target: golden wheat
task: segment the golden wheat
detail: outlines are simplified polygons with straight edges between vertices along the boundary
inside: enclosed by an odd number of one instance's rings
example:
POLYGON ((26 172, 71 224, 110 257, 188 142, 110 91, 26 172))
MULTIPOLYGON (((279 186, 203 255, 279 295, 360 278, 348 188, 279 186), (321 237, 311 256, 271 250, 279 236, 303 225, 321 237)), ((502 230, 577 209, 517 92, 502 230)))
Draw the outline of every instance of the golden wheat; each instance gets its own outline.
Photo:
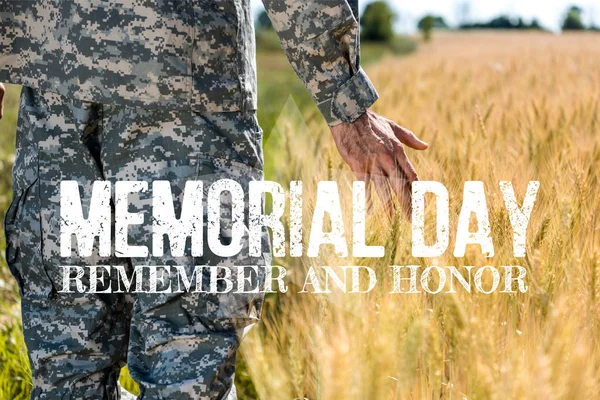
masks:
MULTIPOLYGON (((478 293, 392 295, 379 289, 364 295, 333 293, 329 295, 299 294, 296 288, 267 300, 263 322, 247 336, 242 352, 260 397, 266 399, 308 398, 313 399, 585 399, 600 398, 600 235, 598 231, 600 150, 600 35, 500 34, 473 33, 440 35, 414 55, 400 59, 389 58, 368 70, 381 95, 375 110, 412 129, 431 145, 424 153, 409 152, 421 179, 440 181, 450 190, 451 226, 455 225, 461 203, 463 181, 478 180, 485 182, 496 254, 492 259, 484 258, 478 248, 469 247, 465 258, 455 259, 450 252, 435 260, 415 260, 410 257, 410 225, 402 220, 389 221, 378 212, 370 218, 367 237, 372 243, 385 244, 387 258, 371 260, 340 259, 325 250, 319 259, 275 259, 274 263, 289 268, 293 282, 300 282, 308 265, 369 265, 389 280, 388 265, 522 265, 527 268, 529 289, 526 294, 478 293), (512 181, 520 202, 530 180, 540 180, 541 186, 528 229, 527 258, 517 259, 512 256, 512 231, 498 185, 499 180, 512 181)), ((305 122, 290 100, 273 132, 283 140, 268 142, 265 151, 270 153, 271 162, 281 166, 266 178, 284 183, 297 178, 305 181, 305 205, 309 211, 314 207, 315 181, 333 179, 349 189, 353 175, 345 168, 321 122, 305 122)))

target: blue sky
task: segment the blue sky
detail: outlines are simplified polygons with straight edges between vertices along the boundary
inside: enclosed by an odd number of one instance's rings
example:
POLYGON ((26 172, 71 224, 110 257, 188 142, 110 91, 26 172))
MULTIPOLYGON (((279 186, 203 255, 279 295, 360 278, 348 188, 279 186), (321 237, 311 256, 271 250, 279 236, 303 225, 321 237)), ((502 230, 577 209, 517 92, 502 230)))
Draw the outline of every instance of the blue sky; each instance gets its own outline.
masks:
MULTIPOLYGON (((594 0, 465 0, 386 0, 395 9, 399 16, 396 27, 399 32, 413 32, 419 18, 425 14, 430 13, 442 15, 448 23, 455 24, 459 21, 461 13, 459 9, 461 4, 469 3, 469 12, 471 20, 488 20, 500 14, 507 14, 513 16, 522 16, 527 22, 536 17, 544 27, 558 31, 564 14, 570 5, 575 4, 579 5, 584 11, 583 19, 587 26, 593 21, 600 26, 600 0, 594 0)), ((260 0, 252 0, 254 8, 258 10, 262 8, 260 0)), ((365 6, 370 1, 362 0, 361 7, 365 6)))

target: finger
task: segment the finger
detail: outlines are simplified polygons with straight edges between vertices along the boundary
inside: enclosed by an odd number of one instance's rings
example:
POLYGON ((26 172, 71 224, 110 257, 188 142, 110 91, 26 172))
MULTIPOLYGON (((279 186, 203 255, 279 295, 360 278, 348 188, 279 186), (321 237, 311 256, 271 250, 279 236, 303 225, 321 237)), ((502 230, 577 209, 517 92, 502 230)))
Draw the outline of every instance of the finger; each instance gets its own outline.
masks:
POLYGON ((389 182, 392 190, 396 196, 405 215, 409 221, 412 219, 412 211, 411 207, 412 193, 412 188, 411 183, 404 173, 401 167, 395 162, 393 174, 389 174, 389 182))
POLYGON ((414 149, 419 150, 424 150, 428 148, 428 144, 418 138, 413 132, 398 125, 389 119, 388 122, 392 129, 395 135, 400 142, 414 149))
MULTIPOLYGON (((411 219, 411 182, 406 175, 401 165, 398 162, 396 153, 389 156, 385 155, 381 157, 382 167, 387 174, 390 186, 402 208, 402 209, 409 220, 411 219)), ((401 144, 399 147, 399 151, 403 151, 401 144)), ((416 172, 414 176, 416 179, 416 172)))
MULTIPOLYGON (((396 151, 396 161, 400 171, 403 176, 402 189, 403 195, 398 197, 401 199, 403 208, 407 214, 408 219, 412 220, 412 186, 414 182, 419 180, 417 173, 407 156, 403 148, 401 147, 396 151)), ((396 189, 400 190, 398 186, 396 189)))
POLYGON ((367 215, 373 215, 374 211, 374 208, 372 196, 372 186, 371 188, 372 181, 371 176, 369 173, 367 176, 365 189, 366 191, 366 203, 367 215))
POLYGON ((4 102, 5 88, 3 84, 1 82, 0 84, 0 119, 2 119, 4 110, 4 102))
POLYGON ((415 181, 418 181, 419 179, 416 171, 412 164, 408 158, 404 149, 402 145, 396 146, 395 157, 397 165, 401 168, 405 176, 411 184, 415 181))
POLYGON ((367 214, 372 216, 375 212, 375 208, 372 194, 373 190, 372 186, 374 186, 377 191, 377 184, 374 176, 379 176, 383 175, 377 165, 377 161, 374 155, 369 155, 366 167, 367 177, 367 183, 366 188, 367 194, 366 198, 367 206, 367 214))
POLYGON ((383 207, 390 218, 394 217, 393 216, 394 210, 394 205, 392 199, 392 195, 390 187, 388 182, 388 178, 384 171, 380 167, 376 166, 373 171, 371 175, 371 179, 374 183, 379 197, 383 207))

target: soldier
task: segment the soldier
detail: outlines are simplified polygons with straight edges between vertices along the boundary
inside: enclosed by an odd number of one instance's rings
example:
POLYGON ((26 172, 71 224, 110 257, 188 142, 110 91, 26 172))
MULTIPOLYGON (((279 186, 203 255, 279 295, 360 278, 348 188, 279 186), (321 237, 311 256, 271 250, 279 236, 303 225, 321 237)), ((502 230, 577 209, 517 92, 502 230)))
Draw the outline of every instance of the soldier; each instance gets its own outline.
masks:
MULTIPOLYGON (((186 180, 231 178, 244 185, 263 178, 262 132, 256 121, 255 44, 250 0, 201 0, 193 1, 139 0, 44 0, 30 1, 0 0, 0 81, 23 84, 18 121, 12 202, 6 214, 7 262, 21 293, 23 328, 32 369, 34 399, 119 399, 118 375, 125 363, 140 386, 143 399, 235 399, 234 374, 236 352, 243 334, 258 320, 262 302, 261 295, 199 293, 159 294, 147 293, 79 294, 59 293, 60 265, 184 265, 261 265, 270 263, 268 234, 264 232, 264 255, 258 259, 242 255, 234 259, 220 258, 206 250, 202 258, 165 256, 157 259, 142 252, 134 258, 106 257, 60 257, 60 182, 67 179, 80 182, 84 212, 88 210, 92 184, 96 180, 171 181, 175 200, 181 193, 186 180)), ((409 210, 411 183, 418 178, 403 149, 403 144, 421 151, 428 146, 409 131, 370 110, 378 95, 359 63, 358 8, 357 0, 263 0, 289 61, 310 92, 330 128, 341 155, 360 179, 372 180, 385 204, 390 204, 393 192, 409 210)), ((149 223, 129 226, 130 245, 148 246, 151 236, 149 223)), ((152 205, 149 190, 134 194, 130 212, 142 212, 152 205)), ((227 241, 228 230, 222 229, 222 241, 227 241)))

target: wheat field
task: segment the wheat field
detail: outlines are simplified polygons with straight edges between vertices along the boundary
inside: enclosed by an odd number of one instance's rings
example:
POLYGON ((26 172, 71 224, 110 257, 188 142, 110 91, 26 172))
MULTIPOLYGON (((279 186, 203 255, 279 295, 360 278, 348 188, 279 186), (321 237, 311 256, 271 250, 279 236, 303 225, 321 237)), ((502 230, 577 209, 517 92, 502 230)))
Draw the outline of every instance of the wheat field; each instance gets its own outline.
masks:
MULTIPOLYGON (((399 215, 391 220, 377 207, 368 220, 367 242, 386 246, 383 259, 340 258, 325 246, 318 258, 275 258, 272 263, 288 268, 289 293, 267 296, 262 320, 243 341, 237 379, 241 398, 284 399, 600 399, 600 236, 598 218, 600 187, 600 34, 488 33, 476 32, 439 34, 413 54, 400 58, 389 56, 366 67, 381 96, 374 110, 411 129, 431 146, 426 152, 408 151, 421 179, 442 182, 450 192, 450 249, 436 260, 411 258, 411 225, 399 215), (335 290, 329 295, 298 294, 309 266, 365 265, 377 271, 383 285, 391 280, 389 265, 449 266, 520 265, 527 269, 527 294, 483 293, 391 294, 380 286, 368 294, 345 294, 335 290), (461 205, 464 181, 484 181, 496 255, 485 259, 478 246, 469 246, 464 259, 452 256, 454 232, 461 205), (518 200, 522 201, 529 180, 542 183, 527 231, 527 257, 512 257, 512 231, 498 182, 512 180, 518 200)), ((291 95, 274 121, 269 120, 265 143, 266 179, 286 185, 293 180, 304 181, 304 227, 308 229, 318 181, 337 180, 346 211, 351 209, 352 174, 337 154, 331 135, 314 108, 307 108, 291 95)), ((1 272, 0 398, 24 398, 30 387, 14 288, 3 265, 1 272)), ((3 177, 11 164, 9 144, 3 148, 3 177)), ((346 226, 351 226, 351 214, 344 214, 346 226)), ((434 208, 428 206, 426 216, 433 218, 434 208)), ((130 380, 121 381, 132 390, 130 380)))
MULTIPOLYGON (((380 289, 364 295, 336 292, 326 295, 298 294, 298 289, 268 300, 263 323, 249 334, 243 345, 243 359, 261 399, 589 399, 600 398, 600 234, 598 225, 600 150, 600 35, 555 35, 535 33, 473 33, 440 35, 407 58, 388 58, 367 69, 381 96, 374 109, 411 129, 431 146, 423 153, 409 152, 421 179, 442 182, 449 190, 451 230, 456 225, 465 180, 480 180, 485 184, 496 255, 486 260, 477 246, 469 246, 465 258, 454 258, 451 249, 435 260, 411 258, 410 224, 400 218, 389 221, 381 212, 369 217, 369 242, 386 245, 385 259, 342 259, 324 251, 319 259, 276 259, 274 263, 290 269, 292 282, 302 282, 301 276, 309 266, 368 265, 389 280, 388 265, 521 265, 527 269, 529 291, 524 294, 390 294, 380 289), (512 181, 520 202, 530 180, 542 183, 528 228, 526 258, 512 257, 512 231, 497 182, 512 181)), ((308 210, 314 205, 314 181, 337 180, 342 192, 349 192, 352 176, 342 163, 326 128, 317 119, 303 118, 290 99, 270 136, 283 139, 265 144, 271 165, 280 166, 269 170, 268 178, 282 183, 301 178, 307 188, 304 197, 308 210)))

